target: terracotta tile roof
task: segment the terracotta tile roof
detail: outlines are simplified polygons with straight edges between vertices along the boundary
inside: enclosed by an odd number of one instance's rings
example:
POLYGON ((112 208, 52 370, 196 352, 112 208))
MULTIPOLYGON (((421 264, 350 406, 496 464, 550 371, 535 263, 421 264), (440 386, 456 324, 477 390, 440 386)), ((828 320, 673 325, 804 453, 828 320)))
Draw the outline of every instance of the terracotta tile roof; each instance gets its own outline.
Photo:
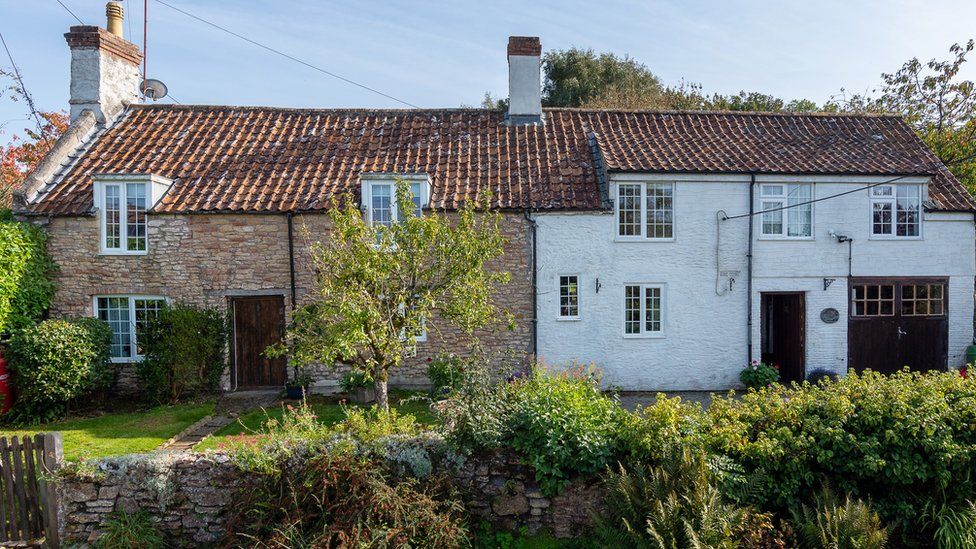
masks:
POLYGON ((548 109, 544 126, 506 126, 503 112, 475 109, 406 110, 326 110, 243 107, 158 105, 132 107, 122 120, 100 135, 78 162, 52 184, 34 209, 38 214, 79 215, 92 209, 91 175, 110 173, 153 173, 175 180, 172 188, 156 209, 161 212, 281 211, 322 209, 338 194, 358 191, 361 172, 427 173, 433 181, 433 207, 453 208, 490 192, 494 207, 510 209, 597 209, 603 206, 589 140, 592 130, 608 171, 905 175, 934 173, 932 199, 940 210, 976 210, 976 203, 900 118, 881 116, 803 115, 589 111, 566 109, 548 109))

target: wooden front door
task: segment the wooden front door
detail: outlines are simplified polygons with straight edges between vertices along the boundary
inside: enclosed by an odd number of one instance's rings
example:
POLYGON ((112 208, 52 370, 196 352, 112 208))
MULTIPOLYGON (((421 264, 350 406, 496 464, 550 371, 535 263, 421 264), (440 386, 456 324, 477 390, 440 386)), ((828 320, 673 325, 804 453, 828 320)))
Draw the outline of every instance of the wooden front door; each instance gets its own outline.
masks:
POLYGON ((800 382, 805 379, 805 297, 803 293, 761 293, 762 327, 762 362, 780 366, 780 380, 785 383, 795 381, 800 382))
POLYGON ((236 386, 241 388, 256 387, 281 386, 285 383, 287 376, 286 361, 284 357, 272 359, 265 356, 264 352, 267 347, 280 341, 284 334, 285 313, 283 297, 279 295, 236 297, 232 299, 234 339, 234 359, 236 378, 236 386))
POLYGON ((948 351, 947 278, 857 278, 850 281, 849 343, 849 367, 859 372, 868 369, 891 374, 906 366, 916 371, 946 368, 948 351))

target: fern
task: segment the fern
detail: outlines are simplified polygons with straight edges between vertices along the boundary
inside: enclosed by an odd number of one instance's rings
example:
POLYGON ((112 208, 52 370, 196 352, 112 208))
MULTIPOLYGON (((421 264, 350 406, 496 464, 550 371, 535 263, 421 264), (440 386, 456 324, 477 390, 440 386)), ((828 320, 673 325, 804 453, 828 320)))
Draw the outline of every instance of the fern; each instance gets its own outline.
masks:
POLYGON ((871 509, 870 505, 860 500, 854 500, 848 495, 841 502, 829 488, 825 486, 816 497, 812 507, 804 506, 794 517, 795 526, 802 546, 809 549, 881 549, 886 546, 888 535, 887 529, 883 527, 880 517, 871 509))

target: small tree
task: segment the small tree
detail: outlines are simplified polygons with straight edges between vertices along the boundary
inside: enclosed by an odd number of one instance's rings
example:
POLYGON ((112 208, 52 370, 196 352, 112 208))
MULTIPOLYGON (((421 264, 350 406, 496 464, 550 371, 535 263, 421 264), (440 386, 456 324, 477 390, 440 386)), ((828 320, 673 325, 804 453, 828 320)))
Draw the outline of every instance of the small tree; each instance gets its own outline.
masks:
MULTIPOLYGON (((401 217, 389 225, 370 225, 351 199, 333 206, 328 213, 334 226, 325 241, 311 244, 311 256, 318 282, 309 302, 296 312, 287 334, 293 364, 301 368, 313 363, 334 364, 346 363, 375 381, 379 407, 388 409, 387 386, 389 371, 401 365, 415 347, 416 337, 426 329, 435 329, 434 316, 470 334, 500 317, 491 295, 496 285, 508 282, 509 273, 489 271, 485 263, 502 255, 505 240, 499 229, 500 214, 478 210, 473 204, 459 210, 456 217, 436 212, 417 217, 408 184, 396 181, 396 198, 401 217)), ((286 351, 284 343, 268 350, 271 355, 282 356, 286 351)))

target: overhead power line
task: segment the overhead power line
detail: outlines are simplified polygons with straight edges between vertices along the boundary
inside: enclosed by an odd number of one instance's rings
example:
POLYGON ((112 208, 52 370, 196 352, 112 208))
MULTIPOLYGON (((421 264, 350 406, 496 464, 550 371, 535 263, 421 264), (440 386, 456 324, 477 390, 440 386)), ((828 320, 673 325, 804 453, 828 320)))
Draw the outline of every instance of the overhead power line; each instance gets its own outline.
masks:
POLYGON ((85 23, 61 0, 56 0, 58 4, 59 4, 73 17, 77 20, 80 25, 85 25, 85 23))
POLYGON ((6 43, 2 33, 0 33, 0 42, 3 46, 10 62, 16 78, 30 110, 37 124, 39 134, 43 134, 44 130, 44 126, 37 111, 32 97, 24 84, 23 79, 19 70, 6 43))
POLYGON ((256 41, 189 12, 166 2, 162 0, 153 0, 156 2, 196 20, 247 42, 251 44, 276 54, 337 79, 413 108, 419 108, 418 106, 378 90, 332 72, 269 46, 256 41))
POLYGON ((879 186, 890 184, 909 177, 916 177, 909 175, 903 175, 887 180, 831 195, 799 203, 748 213, 731 216, 724 216, 721 220, 731 220, 756 216, 808 205, 815 203, 866 190, 879 186))

